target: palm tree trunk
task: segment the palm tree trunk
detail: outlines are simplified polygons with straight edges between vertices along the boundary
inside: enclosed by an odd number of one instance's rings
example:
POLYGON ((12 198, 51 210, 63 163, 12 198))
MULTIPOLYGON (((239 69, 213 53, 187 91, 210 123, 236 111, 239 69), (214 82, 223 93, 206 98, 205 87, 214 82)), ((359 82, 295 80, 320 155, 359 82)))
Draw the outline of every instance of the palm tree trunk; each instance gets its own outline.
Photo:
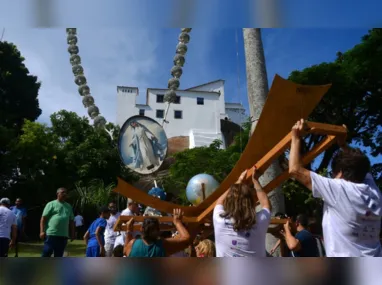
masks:
MULTIPOLYGON (((261 30, 257 28, 244 28, 243 31, 246 63, 247 85, 247 89, 250 113, 252 120, 255 120, 252 125, 251 132, 255 129, 257 123, 257 119, 259 118, 265 103, 266 97, 269 91, 264 53, 261 35, 261 30)), ((272 214, 279 212, 285 213, 285 202, 283 193, 281 187, 279 187, 269 193, 269 198, 272 205, 272 214)), ((278 176, 282 172, 276 159, 260 179, 260 184, 265 185, 278 176)), ((277 241, 277 240, 272 234, 267 234, 266 241, 266 248, 268 253, 271 250, 277 241)), ((280 252, 278 249, 274 254, 274 256, 280 256, 280 252)))

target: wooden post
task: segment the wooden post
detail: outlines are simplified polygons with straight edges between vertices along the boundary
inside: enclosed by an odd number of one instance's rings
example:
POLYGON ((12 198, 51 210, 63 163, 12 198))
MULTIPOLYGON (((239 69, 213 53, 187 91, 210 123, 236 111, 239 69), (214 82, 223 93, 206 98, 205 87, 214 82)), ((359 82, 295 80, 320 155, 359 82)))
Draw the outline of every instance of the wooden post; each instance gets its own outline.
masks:
POLYGON ((206 197, 205 188, 205 183, 203 183, 201 184, 202 188, 202 197, 203 201, 204 201, 206 197))

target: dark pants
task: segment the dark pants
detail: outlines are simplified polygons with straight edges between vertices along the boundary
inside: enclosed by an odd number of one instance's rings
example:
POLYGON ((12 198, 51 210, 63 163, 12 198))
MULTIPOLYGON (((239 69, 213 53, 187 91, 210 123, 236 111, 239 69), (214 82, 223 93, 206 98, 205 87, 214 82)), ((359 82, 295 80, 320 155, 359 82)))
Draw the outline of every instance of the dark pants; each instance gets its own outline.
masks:
POLYGON ((64 252, 66 247, 68 238, 67 237, 53 236, 47 236, 45 240, 42 255, 42 257, 50 257, 54 252, 54 257, 63 257, 64 252))
POLYGON ((78 228, 77 226, 75 230, 76 232, 76 237, 78 240, 82 240, 85 233, 84 232, 84 226, 78 226, 78 228))
POLYGON ((9 249, 10 239, 8 238, 0 238, 0 257, 8 257, 8 253, 9 249))

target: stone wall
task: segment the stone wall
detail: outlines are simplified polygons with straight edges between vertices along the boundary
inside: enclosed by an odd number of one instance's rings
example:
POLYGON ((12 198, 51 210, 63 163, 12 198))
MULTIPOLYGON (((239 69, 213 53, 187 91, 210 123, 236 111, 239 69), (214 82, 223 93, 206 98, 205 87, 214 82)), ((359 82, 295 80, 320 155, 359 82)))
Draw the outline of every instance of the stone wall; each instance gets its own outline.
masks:
POLYGON ((187 136, 181 136, 177 137, 173 137, 168 139, 168 149, 167 156, 170 156, 178 152, 180 152, 185 150, 189 148, 189 137, 187 136))

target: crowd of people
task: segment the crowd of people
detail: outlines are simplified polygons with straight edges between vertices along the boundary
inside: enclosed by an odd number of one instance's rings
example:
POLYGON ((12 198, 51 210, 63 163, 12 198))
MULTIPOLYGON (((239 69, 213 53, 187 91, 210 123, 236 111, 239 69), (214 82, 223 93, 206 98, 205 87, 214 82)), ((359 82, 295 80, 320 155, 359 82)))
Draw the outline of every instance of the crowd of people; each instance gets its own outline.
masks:
MULTIPOLYGON (((129 216, 139 215, 139 207, 135 201, 128 199, 127 208, 119 214, 116 203, 112 202, 99 210, 99 214, 84 234, 84 219, 78 212, 74 217, 72 207, 66 202, 67 190, 63 188, 57 189, 57 199, 48 203, 45 207, 40 221, 40 237, 44 242, 42 257, 62 257, 68 240, 83 237, 86 243, 86 257, 252 257, 267 257, 279 248, 282 256, 299 257, 382 257, 381 239, 382 195, 370 173, 370 161, 362 151, 349 147, 343 142, 339 142, 341 148, 333 158, 331 168, 333 177, 327 178, 305 168, 301 159, 301 140, 305 133, 305 125, 302 119, 293 126, 289 165, 289 175, 312 192, 313 197, 323 199, 322 236, 314 233, 310 218, 302 213, 292 218, 283 214, 275 215, 288 220, 285 224, 274 228, 270 228, 272 208, 267 194, 259 183, 256 168, 252 168, 252 184, 245 181, 247 170, 243 172, 237 181, 217 200, 213 213, 213 230, 204 229, 202 232, 199 227, 187 227, 182 221, 183 213, 178 209, 174 210, 173 221, 176 231, 170 232, 162 232, 157 217, 147 216, 136 230, 134 218, 126 223, 126 231, 114 232, 114 226, 120 215, 129 216), (280 238, 270 252, 266 250, 266 237, 267 231, 280 238), (256 200, 260 203, 261 211, 256 211, 256 200)), ((18 237, 24 233, 26 213, 21 199, 17 199, 14 207, 10 208, 10 200, 4 197, 0 202, 0 256, 7 256, 9 247, 17 246, 18 237)))

